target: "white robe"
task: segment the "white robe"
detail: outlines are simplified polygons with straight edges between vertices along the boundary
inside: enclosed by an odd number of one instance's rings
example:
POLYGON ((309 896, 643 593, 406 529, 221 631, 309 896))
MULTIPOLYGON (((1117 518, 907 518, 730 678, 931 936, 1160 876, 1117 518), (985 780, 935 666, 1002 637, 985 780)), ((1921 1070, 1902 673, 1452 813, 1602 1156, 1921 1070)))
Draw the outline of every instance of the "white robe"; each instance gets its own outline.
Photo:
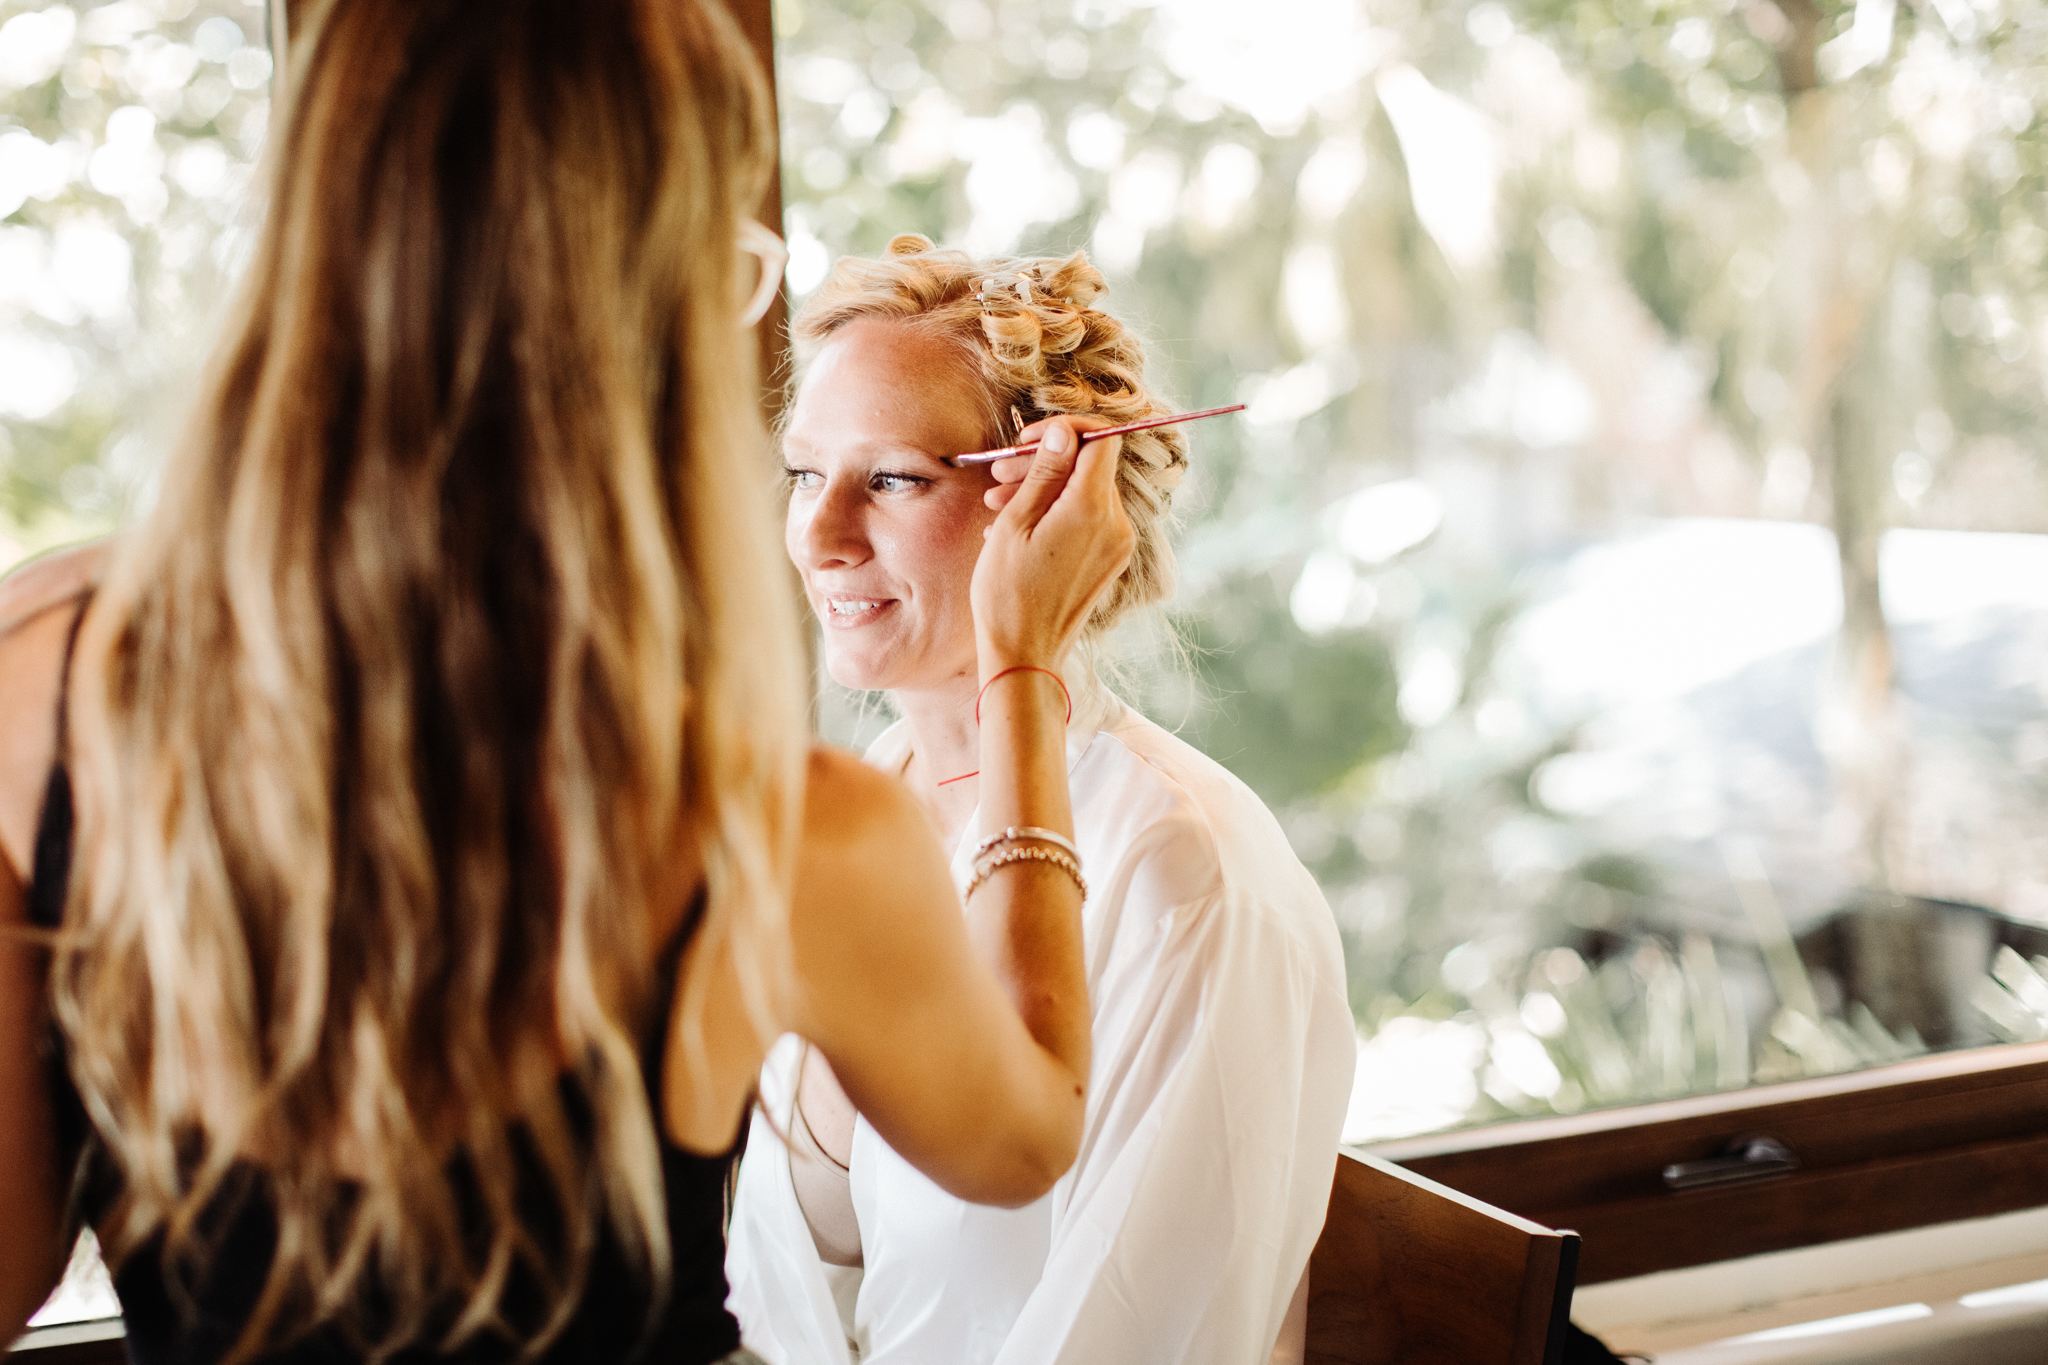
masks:
MULTIPOLYGON (((1308 1258, 1322 1226, 1356 1059, 1340 943, 1326 902, 1259 798, 1224 769, 1094 685, 1081 690, 1067 742, 1077 840, 1090 886, 1083 917, 1095 1050, 1079 1159, 1046 1197, 1017 1211, 973 1205, 948 1195, 894 1153, 866 1122, 856 1123, 851 1166, 865 1271, 837 1271, 820 1262, 790 1181, 788 1148, 756 1113, 729 1232, 730 1301, 748 1345, 772 1365, 1253 1365, 1299 1359, 1308 1258), (836 1294, 851 1301, 852 1342, 836 1294)), ((783 1039, 763 1073, 763 1104, 780 1122, 789 1115, 796 1040, 783 1039)), ((869 762, 899 772, 909 753, 901 724, 875 741, 869 762)), ((967 823, 952 869, 965 885, 979 817, 967 823)))

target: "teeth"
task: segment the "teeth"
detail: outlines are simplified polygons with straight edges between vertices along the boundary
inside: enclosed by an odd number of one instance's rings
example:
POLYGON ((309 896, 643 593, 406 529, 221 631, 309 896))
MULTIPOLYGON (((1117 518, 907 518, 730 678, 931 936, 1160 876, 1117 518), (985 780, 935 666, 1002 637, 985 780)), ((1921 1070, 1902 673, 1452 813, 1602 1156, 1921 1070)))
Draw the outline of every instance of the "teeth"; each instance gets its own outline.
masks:
POLYGON ((841 600, 835 599, 830 602, 830 607, 834 614, 845 615, 852 615, 871 609, 877 605, 874 601, 862 600, 841 600))

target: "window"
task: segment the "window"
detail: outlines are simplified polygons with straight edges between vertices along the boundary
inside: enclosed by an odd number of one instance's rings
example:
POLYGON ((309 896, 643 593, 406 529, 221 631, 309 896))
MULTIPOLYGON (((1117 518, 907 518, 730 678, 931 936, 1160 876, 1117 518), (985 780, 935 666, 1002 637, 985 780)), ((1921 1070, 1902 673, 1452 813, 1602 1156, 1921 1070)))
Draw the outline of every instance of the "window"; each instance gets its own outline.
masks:
MULTIPOLYGON (((1798 1177, 1713 1198, 1779 1200, 1795 1224, 1712 1248, 1715 1257, 1874 1229, 1798 1204, 1814 1167, 1949 1150, 1985 1119, 1983 1083, 2031 1116, 2032 1051, 1986 1046, 2048 1037, 2048 846, 2038 834, 2048 742, 2041 649, 2048 636, 2048 486, 2043 483, 2043 63, 2048 13, 2038 5, 1383 3, 1308 0, 1258 11, 1197 0, 776 0, 792 294, 799 303, 842 251, 874 252, 903 230, 982 253, 1088 250, 1113 283, 1107 305, 1144 324, 1168 390, 1187 407, 1248 401, 1244 421, 1198 428, 1173 626, 1194 649, 1182 666, 1157 629, 1123 640, 1137 702, 1238 772, 1271 803, 1328 894, 1345 936, 1362 1053, 1348 1135, 1522 1213, 1581 1219, 1591 1277, 1649 1267, 1656 1257, 1600 1259, 1605 1198, 1664 1199, 1662 1165, 1710 1157, 1749 1126, 1817 1111, 1798 1177), (1949 1126, 1842 1145, 1824 1117, 1912 1103, 1949 1126)), ((877 699, 830 695, 827 728, 858 741, 886 717, 877 699)), ((1919 1219, 1993 1210, 1960 1196, 1914 1206, 1919 1219)), ((2017 1208, 2048 1193, 2007 1183, 1991 1203, 2017 1208)))
MULTIPOLYGON (((1474 1191, 1536 1216, 1590 1206, 1598 1192, 1553 1196, 1544 1171, 1613 1161, 1640 1175, 1710 1151, 1630 1149, 1622 1132, 1719 1142, 1749 1121, 1734 1091, 1772 1081, 1757 1102, 1958 1105, 1956 1120, 1898 1139, 1917 1152, 1971 1145, 1982 1090, 2033 1086, 2034 1049, 1944 1052, 2048 1036, 2048 842, 2038 832, 2048 760, 2048 490, 2043 487, 2044 212, 2042 0, 1703 4, 1298 0, 1257 10, 1205 0, 776 0, 791 295, 800 303, 836 256, 913 229, 976 252, 1088 250, 1113 282, 1108 304, 1144 325, 1168 391, 1188 406, 1248 401, 1246 418, 1197 430, 1175 617, 1187 664, 1157 627, 1122 640, 1134 700, 1242 774, 1279 813, 1340 919, 1363 1046, 1350 1137, 1393 1141, 1438 1179, 1485 1145, 1508 1183, 1474 1191)), ((265 122, 264 8, 238 0, 0 1, 0 561, 121 524, 148 495, 185 370, 239 256, 239 205, 265 122)), ((828 696, 825 718, 842 739, 873 731, 873 700, 828 696)))
POLYGON ((246 190, 267 123, 270 65, 262 0, 141 0, 79 5, 0 2, 0 570, 30 551, 105 532, 122 523, 148 492, 179 414, 177 405, 245 246, 246 190))

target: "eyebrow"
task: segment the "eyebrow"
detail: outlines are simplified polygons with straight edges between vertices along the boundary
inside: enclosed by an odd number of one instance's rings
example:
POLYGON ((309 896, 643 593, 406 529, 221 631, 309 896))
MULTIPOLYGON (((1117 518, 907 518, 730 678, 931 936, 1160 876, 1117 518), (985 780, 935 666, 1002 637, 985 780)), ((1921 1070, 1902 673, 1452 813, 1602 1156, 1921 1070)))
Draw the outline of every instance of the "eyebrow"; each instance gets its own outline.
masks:
MULTIPOLYGON (((947 462, 948 458, 917 445, 873 442, 857 448, 852 452, 854 457, 874 462, 907 459, 921 459, 949 470, 955 468, 947 462)), ((799 444, 785 436, 780 453, 785 464, 793 459, 816 458, 816 451, 807 444, 799 444)))

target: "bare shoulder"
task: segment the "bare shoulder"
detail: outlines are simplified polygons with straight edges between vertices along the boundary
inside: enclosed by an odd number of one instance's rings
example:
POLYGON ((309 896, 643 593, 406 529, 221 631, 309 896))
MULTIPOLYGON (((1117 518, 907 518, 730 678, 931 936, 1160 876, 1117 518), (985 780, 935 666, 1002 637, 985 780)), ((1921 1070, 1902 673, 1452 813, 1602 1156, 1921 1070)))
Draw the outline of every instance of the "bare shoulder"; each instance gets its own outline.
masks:
MULTIPOLYGON (((812 751, 790 917, 795 957, 806 1010, 847 995, 859 983, 875 984, 929 964, 919 955, 936 950, 945 924, 959 925, 958 905, 944 855, 921 807, 901 782, 869 767, 852 753, 817 745, 812 751)), ((832 1028, 814 1015, 796 1028, 823 1043, 825 1034, 809 1032, 812 1026, 832 1028)))
POLYGON ((34 558, 0 577, 0 641, 4 641, 17 628, 76 598, 99 583, 116 541, 108 538, 65 548, 34 558))
POLYGON ((56 758, 55 721, 65 648, 80 599, 99 579, 111 549, 108 542, 97 542, 43 556, 0 579, 0 856, 20 881, 27 881, 35 831, 50 770, 56 758))
POLYGON ((906 788, 898 781, 864 763, 858 755, 831 745, 813 744, 809 760, 804 816, 804 843, 807 850, 828 851, 838 856, 908 837, 931 837, 923 812, 906 788))

